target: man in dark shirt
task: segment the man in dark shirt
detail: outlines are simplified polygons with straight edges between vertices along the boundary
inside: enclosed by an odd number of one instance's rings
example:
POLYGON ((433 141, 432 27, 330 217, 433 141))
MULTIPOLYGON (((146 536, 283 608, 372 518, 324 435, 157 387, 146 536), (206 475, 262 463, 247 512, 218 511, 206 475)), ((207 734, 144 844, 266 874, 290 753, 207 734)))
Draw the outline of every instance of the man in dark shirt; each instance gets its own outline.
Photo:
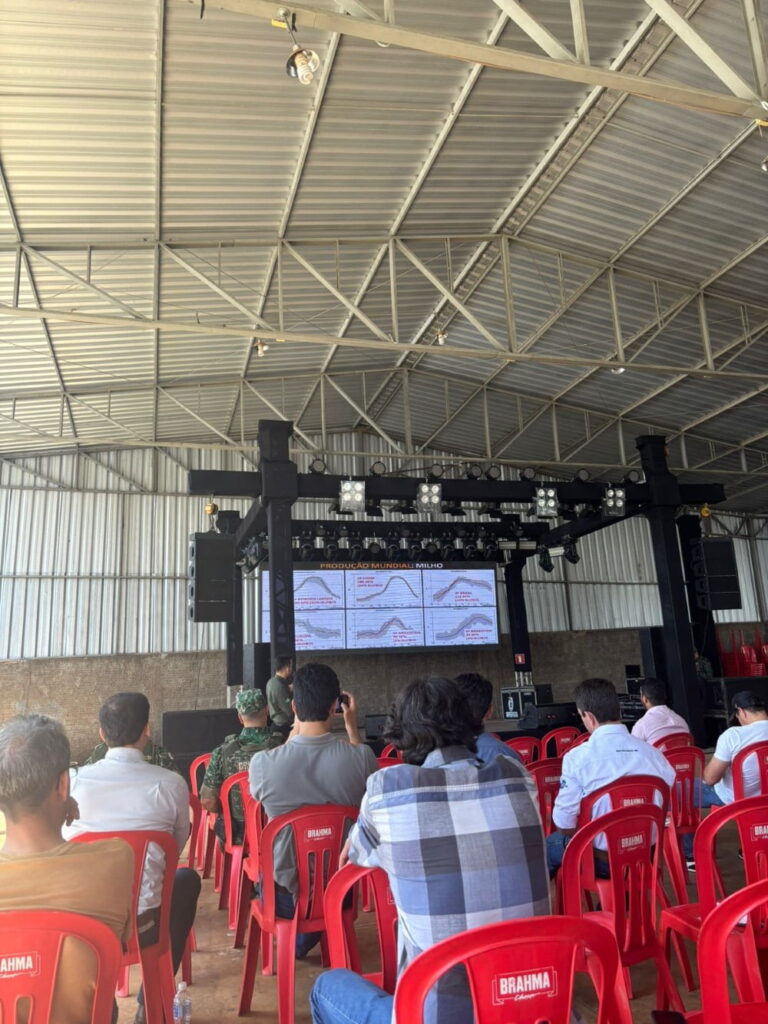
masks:
POLYGON ((288 737, 294 722, 294 714, 292 706, 292 694, 293 662, 292 658, 286 656, 277 658, 274 675, 267 681, 266 688, 269 714, 274 729, 281 732, 284 737, 288 737))

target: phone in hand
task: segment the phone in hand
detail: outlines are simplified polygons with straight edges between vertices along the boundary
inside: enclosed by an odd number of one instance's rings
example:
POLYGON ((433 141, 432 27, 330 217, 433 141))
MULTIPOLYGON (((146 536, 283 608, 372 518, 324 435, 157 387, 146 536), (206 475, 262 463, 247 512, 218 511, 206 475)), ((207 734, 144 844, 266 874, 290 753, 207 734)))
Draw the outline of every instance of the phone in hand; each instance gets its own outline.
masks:
POLYGON ((338 698, 335 711, 337 715, 343 714, 344 706, 349 706, 349 696, 345 693, 341 693, 338 698))

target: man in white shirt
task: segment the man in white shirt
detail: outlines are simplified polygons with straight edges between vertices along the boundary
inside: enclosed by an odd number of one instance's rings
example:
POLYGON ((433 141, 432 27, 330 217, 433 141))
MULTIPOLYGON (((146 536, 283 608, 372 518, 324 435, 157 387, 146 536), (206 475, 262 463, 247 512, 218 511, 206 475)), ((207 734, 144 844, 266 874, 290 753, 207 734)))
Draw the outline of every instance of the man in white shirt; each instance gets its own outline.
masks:
POLYGON ((631 735, 652 745, 658 741, 674 733, 691 733, 687 721, 666 705, 667 696, 665 684, 658 679, 646 677, 640 687, 640 699, 647 712, 634 724, 631 735))
MULTIPOLYGON (((109 748, 104 759, 73 772, 71 792, 79 807, 81 817, 63 832, 66 839, 83 832, 150 830, 166 832, 174 836, 180 854, 189 835, 189 790, 179 774, 144 761, 144 749, 149 739, 149 702, 144 694, 125 691, 110 697, 99 711, 100 736, 109 748)), ((174 972, 179 968, 188 934, 193 924, 201 885, 199 874, 191 869, 181 868, 176 871, 170 911, 170 932, 174 972)), ((150 847, 146 858, 138 907, 137 929, 140 943, 147 945, 156 941, 164 864, 162 851, 150 847)), ((136 1024, 144 1024, 143 993, 139 991, 136 1024)))
MULTIPOLYGON (((605 679, 587 679, 575 689, 574 698, 581 719, 590 736, 589 741, 565 752, 563 760, 560 788, 554 804, 552 818, 557 830, 547 837, 548 864, 552 874, 560 867, 567 842, 577 827, 582 798, 622 777, 634 775, 654 775, 671 786, 675 778, 674 769, 660 752, 645 742, 630 735, 625 725, 621 723, 619 702, 613 682, 605 679)), ((610 800, 606 797, 598 801, 593 811, 593 818, 610 809, 610 800)), ((605 837, 598 837, 596 849, 605 849, 605 837)), ((598 874, 603 865, 597 861, 598 874)))

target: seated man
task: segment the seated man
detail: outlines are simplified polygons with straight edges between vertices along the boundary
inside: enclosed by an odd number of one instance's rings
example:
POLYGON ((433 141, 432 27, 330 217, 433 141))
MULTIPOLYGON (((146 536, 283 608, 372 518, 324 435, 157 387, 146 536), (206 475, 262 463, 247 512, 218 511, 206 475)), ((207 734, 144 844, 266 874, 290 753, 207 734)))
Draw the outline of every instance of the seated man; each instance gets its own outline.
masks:
MULTIPOLYGON (((126 692, 111 696, 99 710, 100 736, 109 748, 104 760, 75 770, 71 793, 79 804, 80 818, 65 833, 70 836, 83 832, 146 830, 163 831, 173 835, 180 854, 189 835, 189 793, 186 783, 178 774, 147 763, 142 755, 149 737, 149 702, 142 693, 126 692)), ((188 934, 193 924, 201 886, 200 877, 193 869, 181 868, 176 871, 170 911, 170 930, 174 972, 179 968, 188 934)), ((140 943, 151 944, 156 940, 163 873, 163 856, 151 846, 146 859, 139 903, 137 924, 140 943)), ((144 1022, 143 989, 138 994, 137 1024, 144 1022)))
POLYGON ((500 754, 523 762, 518 753, 505 745, 501 740, 485 731, 484 722, 493 712, 493 685, 488 679, 477 673, 464 673, 455 677, 455 682, 466 700, 473 719, 472 725, 476 738, 477 756, 487 764, 500 754))
POLYGON ((294 715, 292 705, 293 658, 285 656, 277 658, 274 675, 267 681, 266 690, 269 714, 273 730, 281 733, 284 738, 288 736, 294 723, 294 715))
MULTIPOLYGON (((554 872, 560 867, 568 838, 576 830, 582 798, 622 777, 632 775, 650 775, 659 777, 671 787, 676 773, 662 753, 645 742, 630 735, 625 725, 621 723, 619 702, 613 682, 605 679, 595 678, 583 681, 573 693, 579 715, 590 736, 589 742, 566 751, 563 758, 560 788, 553 806, 552 819, 557 830, 547 837, 549 871, 554 872)), ((594 808, 593 818, 610 809, 610 802, 607 797, 594 808)), ((605 849, 605 837, 599 837, 595 845, 598 852, 605 849)), ((605 873, 606 866, 597 858, 598 873, 605 873)))
MULTIPOLYGON (((144 758, 148 763, 177 772, 181 773, 172 755, 159 744, 154 743, 150 738, 147 743, 143 753, 144 758)), ((95 764, 106 756, 108 749, 107 743, 99 742, 94 748, 88 757, 82 764, 86 765, 95 764)))
POLYGON ((652 677, 646 677, 640 685, 640 699, 647 712, 633 725, 631 732, 633 737, 643 740, 652 745, 670 734, 683 732, 691 733, 686 720, 666 705, 667 696, 665 684, 659 680, 652 677))
MULTIPOLYGON (((294 680, 292 708, 295 715, 295 724, 289 741, 282 746, 253 755, 249 770, 250 793, 261 802, 268 819, 290 812, 304 805, 336 804, 358 806, 365 791, 366 779, 379 768, 377 760, 370 747, 361 744, 355 699, 346 692, 347 703, 342 705, 348 743, 331 733, 338 700, 342 696, 336 674, 329 666, 310 662, 299 669, 294 680)), ((285 830, 277 839, 275 850, 276 907, 279 916, 288 918, 293 916, 297 880, 292 836, 285 830)), ((305 956, 321 937, 313 932, 297 935, 296 953, 300 957, 305 956)))
MULTIPOLYGON (((741 691, 732 698, 732 718, 737 724, 725 730, 718 738, 714 753, 704 770, 702 792, 702 807, 720 806, 733 802, 734 796, 731 763, 738 752, 749 745, 762 741, 768 741, 768 713, 764 701, 752 691, 741 691)), ((754 758, 747 758, 743 769, 745 794, 747 797, 760 795, 759 776, 754 758)))
MULTIPOLYGON (((248 770, 250 760, 255 753, 278 746, 283 742, 282 734, 270 732, 267 726, 267 701, 263 691, 253 688, 242 688, 236 696, 234 705, 243 728, 240 733, 226 737, 225 742, 213 750, 200 792, 201 805, 208 811, 219 814, 214 829, 220 841, 224 842, 224 829, 219 794, 223 784, 231 775, 248 770)), ((244 826, 244 814, 239 790, 234 788, 231 795, 233 842, 239 844, 243 842, 244 826)))
MULTIPOLYGON (((0 809, 6 817, 6 841, 0 856, 0 911, 45 909, 72 912, 97 919, 109 926, 123 943, 131 934, 133 853, 119 838, 91 844, 68 844, 62 838, 62 826, 77 816, 77 807, 70 795, 70 744, 60 723, 37 713, 12 719, 0 728, 0 809)), ((91 951, 75 941, 66 940, 54 994, 51 1024, 79 1024, 90 1019, 97 967, 91 951)))
MULTIPOLYGON (((412 682, 397 695, 384 736, 403 752, 405 763, 390 766, 369 778, 366 795, 342 857, 358 865, 379 867, 386 871, 398 913, 399 969, 404 969, 419 953, 444 939, 469 928, 505 920, 549 914, 549 888, 543 832, 536 803, 534 783, 520 763, 504 755, 486 763, 477 758, 472 712, 453 680, 429 677, 412 682)), ((310 996, 313 1024, 391 1024, 394 998, 362 977, 348 970, 333 970, 318 977, 310 996)), ((427 999, 425 1018, 431 1024, 465 1024, 473 1019, 465 972, 457 970, 443 977, 427 999)))

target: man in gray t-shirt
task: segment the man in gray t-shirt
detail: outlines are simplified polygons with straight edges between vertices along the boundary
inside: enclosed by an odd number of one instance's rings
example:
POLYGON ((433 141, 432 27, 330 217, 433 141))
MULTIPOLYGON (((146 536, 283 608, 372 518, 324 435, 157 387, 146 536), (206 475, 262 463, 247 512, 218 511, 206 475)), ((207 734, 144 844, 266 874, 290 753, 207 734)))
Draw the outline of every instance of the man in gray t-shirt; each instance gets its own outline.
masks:
MULTIPOLYGON (((256 753, 250 762, 249 773, 250 793, 261 802, 268 820, 305 805, 331 804, 359 806, 366 789, 366 779, 379 768, 374 752, 360 741, 355 700, 350 693, 341 693, 336 673, 327 665, 309 663, 299 669, 294 678, 293 689, 294 727, 288 742, 274 749, 256 753), (331 733, 336 706, 340 696, 346 698, 342 706, 348 742, 331 733)), ((278 916, 292 917, 297 881, 293 845, 290 832, 286 830, 278 837, 275 847, 276 905, 278 916)), ((297 935, 297 956, 304 956, 320 938, 318 934, 297 935)))

